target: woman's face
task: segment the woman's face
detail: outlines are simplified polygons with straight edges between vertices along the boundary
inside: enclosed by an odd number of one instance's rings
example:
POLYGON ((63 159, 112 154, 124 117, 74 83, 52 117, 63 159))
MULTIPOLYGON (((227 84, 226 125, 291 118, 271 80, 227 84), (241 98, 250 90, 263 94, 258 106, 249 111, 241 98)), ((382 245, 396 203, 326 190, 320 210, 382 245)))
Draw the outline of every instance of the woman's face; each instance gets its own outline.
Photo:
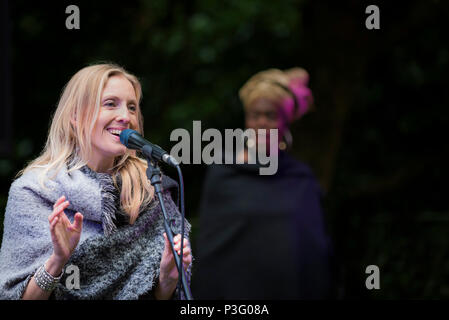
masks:
POLYGON ((138 119, 137 118, 138 103, 134 88, 130 81, 121 75, 109 77, 102 93, 100 104, 100 111, 93 130, 92 137, 92 157, 89 161, 89 166, 93 169, 100 172, 105 172, 113 166, 114 158, 125 153, 126 147, 120 142, 119 135, 121 131, 130 128, 137 128, 138 119))
POLYGON ((281 139, 285 130, 286 126, 285 118, 282 113, 282 109, 278 106, 272 101, 267 99, 257 99, 251 104, 247 107, 245 120, 247 129, 248 128, 256 129, 257 134, 259 129, 267 129, 266 142, 268 145, 269 141, 269 129, 278 129, 278 135, 279 139, 281 139))

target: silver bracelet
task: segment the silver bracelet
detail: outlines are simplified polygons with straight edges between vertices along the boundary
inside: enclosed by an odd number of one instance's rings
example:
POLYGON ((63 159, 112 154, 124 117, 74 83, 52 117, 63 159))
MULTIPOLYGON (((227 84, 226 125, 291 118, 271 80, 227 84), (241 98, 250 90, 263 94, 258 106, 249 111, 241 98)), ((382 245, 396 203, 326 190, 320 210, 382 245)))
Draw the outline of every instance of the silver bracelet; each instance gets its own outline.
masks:
POLYGON ((61 273, 58 277, 54 277, 45 270, 45 262, 36 272, 34 275, 34 278, 37 284, 42 290, 47 291, 52 291, 57 285, 61 279, 63 274, 63 270, 61 273))

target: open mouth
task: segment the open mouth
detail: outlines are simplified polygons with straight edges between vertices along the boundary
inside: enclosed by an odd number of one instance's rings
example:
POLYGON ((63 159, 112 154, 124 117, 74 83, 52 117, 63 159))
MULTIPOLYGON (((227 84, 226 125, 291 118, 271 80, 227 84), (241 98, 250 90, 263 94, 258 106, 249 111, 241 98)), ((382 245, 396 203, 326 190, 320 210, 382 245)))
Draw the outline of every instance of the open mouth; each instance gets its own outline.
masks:
POLYGON ((113 136, 115 140, 119 141, 120 139, 120 134, 122 130, 112 129, 107 129, 108 132, 113 136))

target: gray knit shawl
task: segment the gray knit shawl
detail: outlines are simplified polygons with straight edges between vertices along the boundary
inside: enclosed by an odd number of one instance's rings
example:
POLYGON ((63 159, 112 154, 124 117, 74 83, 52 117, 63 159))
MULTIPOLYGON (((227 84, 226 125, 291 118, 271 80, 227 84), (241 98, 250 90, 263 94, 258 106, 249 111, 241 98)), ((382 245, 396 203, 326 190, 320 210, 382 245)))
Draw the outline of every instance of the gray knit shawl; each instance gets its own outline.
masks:
MULTIPOLYGON (((53 205, 60 196, 65 195, 70 204, 65 213, 72 222, 74 214, 79 211, 84 217, 82 234, 78 245, 67 264, 78 266, 80 273, 80 289, 68 289, 66 283, 71 273, 64 273, 62 280, 49 298, 56 299, 135 299, 152 296, 152 291, 158 280, 161 256, 164 248, 163 228, 163 216, 157 196, 147 208, 142 208, 138 218, 134 224, 125 223, 117 226, 118 217, 126 218, 119 205, 120 179, 118 190, 113 184, 111 175, 94 172, 86 166, 81 169, 70 172, 64 169, 59 172, 54 180, 47 180, 46 185, 50 190, 42 189, 37 180, 38 168, 26 173, 12 183, 9 192, 4 221, 4 230, 2 244, 0 251, 0 299, 20 299, 29 281, 35 272, 50 256, 53 250, 48 219, 53 209, 53 205)), ((162 176, 163 196, 172 231, 176 234, 181 232, 181 216, 171 196, 176 196, 176 182, 166 176, 162 176)), ((185 220, 185 235, 188 239, 190 224, 185 220)), ((189 284, 191 267, 188 268, 187 277, 189 284)))

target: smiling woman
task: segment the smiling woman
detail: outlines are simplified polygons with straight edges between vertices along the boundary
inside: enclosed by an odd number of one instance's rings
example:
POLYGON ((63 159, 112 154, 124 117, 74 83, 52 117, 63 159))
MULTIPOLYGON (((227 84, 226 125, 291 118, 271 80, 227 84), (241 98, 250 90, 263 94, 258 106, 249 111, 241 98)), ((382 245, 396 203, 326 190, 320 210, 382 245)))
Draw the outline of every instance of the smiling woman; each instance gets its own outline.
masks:
MULTIPOLYGON (((20 172, 10 188, 4 223, 4 235, 0 252, 0 299, 145 299, 149 298, 164 299, 174 297, 178 275, 168 240, 164 235, 163 216, 152 187, 146 177, 147 162, 120 143, 118 136, 123 129, 133 129, 143 135, 143 119, 139 106, 141 95, 141 87, 138 79, 119 66, 111 64, 99 64, 84 68, 75 74, 65 87, 52 121, 47 141, 42 154, 20 172), (67 279, 63 269, 66 264, 78 267, 80 275, 80 285, 78 289, 63 284, 67 279)), ((162 176, 163 194, 169 219, 173 221, 175 250, 180 251, 181 216, 172 198, 177 192, 177 183, 166 176, 162 176)), ((183 260, 189 282, 192 259, 188 239, 184 239, 183 260)), ((187 234, 191 225, 185 220, 187 234)))
POLYGON ((128 150, 118 141, 111 140, 111 134, 106 130, 110 127, 130 128, 143 134, 143 117, 139 108, 132 113, 124 110, 128 108, 128 100, 131 100, 130 109, 139 105, 141 97, 141 86, 137 78, 118 66, 110 64, 100 64, 87 67, 75 74, 66 86, 60 100, 51 125, 48 139, 42 155, 30 163, 18 176, 35 168, 43 168, 39 175, 40 183, 44 187, 44 180, 50 172, 54 174, 67 164, 68 172, 79 169, 86 165, 95 172, 107 173, 111 175, 116 184, 116 174, 120 175, 122 182, 122 206, 134 222, 138 214, 140 204, 147 205, 151 202, 153 195, 152 187, 148 185, 145 170, 146 162, 136 156, 135 150, 128 150), (134 190, 131 194, 131 183, 134 190))
POLYGON ((135 90, 131 82, 125 76, 119 75, 115 75, 110 77, 105 86, 102 93, 101 104, 98 116, 92 135, 92 141, 93 153, 89 161, 89 167, 98 172, 104 172, 113 167, 114 158, 125 153, 126 147, 120 143, 119 135, 121 131, 129 128, 142 130, 138 126, 137 99, 135 90))

